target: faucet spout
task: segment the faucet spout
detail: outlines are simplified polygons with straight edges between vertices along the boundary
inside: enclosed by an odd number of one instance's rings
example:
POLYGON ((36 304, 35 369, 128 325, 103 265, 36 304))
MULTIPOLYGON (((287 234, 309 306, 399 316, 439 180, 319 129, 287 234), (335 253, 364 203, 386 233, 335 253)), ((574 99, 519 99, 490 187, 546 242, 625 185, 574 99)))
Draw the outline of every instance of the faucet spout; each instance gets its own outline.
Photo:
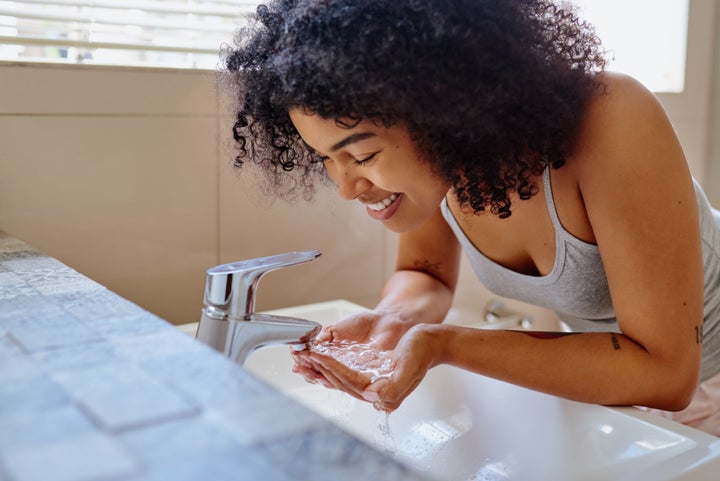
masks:
POLYGON ((290 345, 297 350, 303 350, 318 335, 322 326, 316 322, 297 318, 257 313, 252 313, 248 319, 230 320, 229 330, 224 354, 242 365, 247 358, 255 349, 269 345, 278 344, 285 344, 290 345))
POLYGON ((206 270, 206 283, 204 297, 204 302, 207 309, 212 312, 220 311, 231 318, 239 319, 248 316, 254 312, 255 294, 260 279, 267 273, 274 270, 312 261, 322 254, 316 250, 308 250, 281 254, 220 265, 206 270))
POLYGON ((255 291, 262 276, 270 271, 314 260, 322 254, 317 250, 309 250, 281 254, 220 265, 207 270, 204 297, 204 304, 198 329, 196 335, 197 339, 238 362, 242 363, 252 350, 265 345, 281 343, 289 344, 302 350, 317 334, 322 326, 314 322, 300 319, 254 313, 255 291))

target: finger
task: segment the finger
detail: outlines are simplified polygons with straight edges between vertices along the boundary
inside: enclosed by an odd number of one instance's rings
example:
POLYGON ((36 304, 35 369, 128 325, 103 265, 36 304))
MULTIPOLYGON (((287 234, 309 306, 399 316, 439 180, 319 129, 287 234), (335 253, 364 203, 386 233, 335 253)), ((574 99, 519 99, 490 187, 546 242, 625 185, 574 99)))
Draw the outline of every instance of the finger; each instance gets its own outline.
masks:
POLYGON ((316 371, 314 363, 313 363, 307 358, 299 356, 294 356, 294 363, 292 369, 293 372, 301 374, 310 372, 314 372, 316 371))
POLYGON ((311 384, 317 384, 321 385, 326 388, 331 389, 336 389, 336 387, 331 383, 320 373, 315 372, 307 375, 304 377, 306 381, 311 384))
POLYGON ((379 378, 369 385, 362 393, 363 398, 370 402, 377 403, 383 407, 392 410, 397 409, 407 396, 413 392, 422 380, 424 376, 416 366, 408 367, 400 364, 395 371, 388 376, 379 378))
POLYGON ((316 362, 318 368, 322 367, 324 376, 327 372, 343 386, 343 390, 350 392, 360 398, 361 394, 370 383, 370 375, 363 373, 352 369, 332 357, 316 353, 312 353, 311 359, 316 362))
POLYGON ((347 392, 356 397, 360 397, 362 389, 355 386, 353 382, 347 380, 347 374, 339 374, 338 369, 340 363, 335 363, 333 359, 324 363, 320 361, 317 362, 317 370, 330 382, 338 389, 347 392))
POLYGON ((326 387, 344 392, 350 395, 359 400, 363 400, 361 396, 357 392, 351 388, 347 386, 340 380, 330 371, 323 369, 325 368, 319 367, 320 371, 326 383, 326 387))
POLYGON ((319 342, 330 342, 335 339, 335 335, 334 330, 332 325, 328 325, 323 327, 319 334, 315 337, 314 342, 318 343, 319 342))
POLYGON ((311 371, 315 372, 319 372, 319 368, 322 368, 321 364, 316 361, 312 356, 307 355, 303 357, 301 366, 305 369, 311 371))
POLYGON ((399 404, 393 403, 389 403, 383 400, 382 397, 383 392, 391 382, 388 378, 381 378, 371 383, 363 393, 363 399, 366 401, 371 403, 376 410, 390 413, 396 409, 399 404))
POLYGON ((317 374, 317 370, 303 366, 297 365, 296 365, 292 367, 292 372, 305 376, 310 375, 317 374))
POLYGON ((308 368, 312 367, 312 363, 310 361, 307 357, 301 356, 294 354, 293 357, 294 365, 303 367, 308 368))
POLYGON ((311 361, 306 355, 299 355, 294 352, 293 357, 295 362, 292 368, 292 372, 302 375, 307 382, 313 384, 319 384, 329 388, 334 388, 317 369, 316 364, 311 361))
POLYGON ((316 382, 320 384, 324 387, 328 389, 337 389, 323 374, 319 373, 316 379, 316 382))
POLYGON ((293 372, 303 376, 306 381, 313 384, 320 384, 328 388, 335 388, 335 386, 328 382, 324 375, 314 367, 310 368, 295 365, 292 370, 293 372))
POLYGON ((381 405, 383 409, 388 412, 391 412, 399 408, 400 406, 406 399, 417 387, 420 383, 422 379, 417 379, 400 395, 381 401, 381 405))

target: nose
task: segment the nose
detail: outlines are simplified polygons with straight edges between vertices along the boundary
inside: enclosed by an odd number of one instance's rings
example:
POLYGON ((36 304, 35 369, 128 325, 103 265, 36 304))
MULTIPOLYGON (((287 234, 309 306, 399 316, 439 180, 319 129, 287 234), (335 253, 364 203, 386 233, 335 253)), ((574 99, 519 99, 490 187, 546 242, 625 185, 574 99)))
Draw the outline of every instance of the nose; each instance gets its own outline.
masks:
POLYGON ((345 168, 335 166, 333 169, 328 169, 328 173, 335 182, 338 187, 338 192, 341 198, 345 200, 352 200, 358 197, 363 193, 372 188, 372 182, 365 177, 354 172, 353 166, 345 168))

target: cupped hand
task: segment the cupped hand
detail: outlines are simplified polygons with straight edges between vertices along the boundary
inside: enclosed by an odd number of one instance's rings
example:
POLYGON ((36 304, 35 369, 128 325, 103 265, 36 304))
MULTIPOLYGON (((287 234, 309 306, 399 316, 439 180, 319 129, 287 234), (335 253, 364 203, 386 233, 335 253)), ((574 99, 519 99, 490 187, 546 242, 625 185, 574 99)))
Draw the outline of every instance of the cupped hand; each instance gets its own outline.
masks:
POLYGON ((432 326, 421 324, 410 329, 402 338, 392 353, 395 364, 395 370, 388 376, 379 378, 369 384, 359 395, 365 400, 372 403, 376 408, 387 412, 391 412, 398 408, 401 404, 416 388, 424 378, 429 369, 440 363, 442 359, 443 343, 442 337, 435 334, 432 326))
POLYGON ((390 412, 398 408, 407 396, 411 394, 424 378, 428 370, 442 361, 443 339, 435 334, 434 329, 431 325, 421 324, 409 329, 389 354, 392 367, 391 371, 378 376, 371 372, 354 369, 328 355, 310 350, 306 356, 323 384, 348 393, 356 398, 370 402, 379 410, 390 412))
POLYGON ((353 313, 338 321, 323 328, 316 338, 315 342, 327 342, 348 341, 371 344, 379 349, 393 349, 407 329, 406 324, 397 310, 382 310, 362 311, 353 313))
MULTIPOLYGON (((312 344, 329 343, 353 343, 366 344, 379 351, 393 349, 407 328, 399 312, 387 309, 383 310, 363 311, 354 313, 330 325, 325 326, 312 344)), ((295 361, 293 371, 304 376, 308 382, 321 384, 326 387, 340 389, 357 396, 370 382, 358 378, 354 383, 349 380, 354 377, 344 371, 342 376, 343 382, 334 375, 332 371, 342 369, 332 357, 314 352, 312 348, 292 353, 295 361), (356 388, 350 389, 348 384, 353 384, 356 388)))

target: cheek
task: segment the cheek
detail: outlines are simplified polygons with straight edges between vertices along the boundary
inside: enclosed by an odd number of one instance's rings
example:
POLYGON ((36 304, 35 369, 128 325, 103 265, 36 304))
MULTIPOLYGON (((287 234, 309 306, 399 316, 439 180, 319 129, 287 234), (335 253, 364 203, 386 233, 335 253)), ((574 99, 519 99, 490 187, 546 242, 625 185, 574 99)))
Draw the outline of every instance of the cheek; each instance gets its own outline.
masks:
POLYGON ((410 185, 415 193, 422 199, 428 202, 433 202, 437 199, 442 199, 447 192, 448 188, 443 180, 438 176, 432 173, 426 165, 421 168, 416 167, 414 173, 406 175, 406 184, 410 185))

